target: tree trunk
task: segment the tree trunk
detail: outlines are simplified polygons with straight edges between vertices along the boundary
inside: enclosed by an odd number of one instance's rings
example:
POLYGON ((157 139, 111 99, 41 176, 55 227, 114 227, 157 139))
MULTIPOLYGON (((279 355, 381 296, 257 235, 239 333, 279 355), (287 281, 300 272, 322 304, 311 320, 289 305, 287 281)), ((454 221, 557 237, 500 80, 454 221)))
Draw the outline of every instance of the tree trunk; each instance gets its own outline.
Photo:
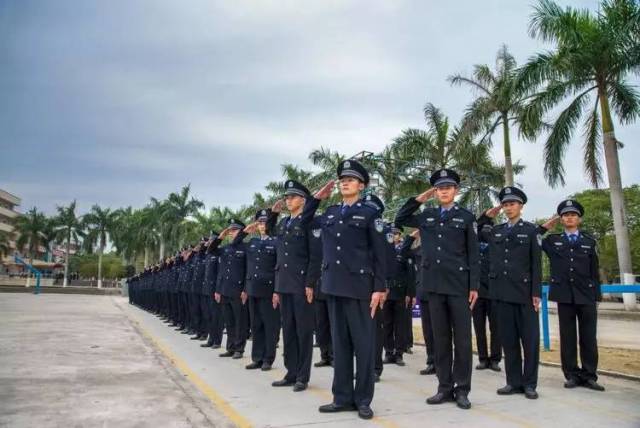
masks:
POLYGON ((160 239, 160 244, 159 249, 160 257, 158 257, 162 260, 164 260, 165 250, 165 244, 164 239, 161 234, 160 239))
MULTIPOLYGON (((608 178, 613 219, 620 278, 622 283, 625 274, 632 274, 632 266, 629 235, 626 219, 624 197, 620 171, 617 142, 615 135, 607 96, 605 90, 599 90, 599 97, 602 116, 602 125, 604 145, 604 152, 608 178)), ((631 310, 635 308, 635 294, 625 293, 623 296, 626 310, 631 310)))
POLYGON ((98 288, 102 288, 102 262, 103 248, 102 245, 99 249, 98 258, 98 279, 97 286, 98 288))
POLYGON ((504 145, 505 169, 505 186, 513 186, 514 181, 512 161, 511 154, 510 139, 509 120, 507 114, 503 114, 503 123, 504 145))
POLYGON ((145 247, 144 252, 144 267, 146 268, 148 266, 149 262, 148 263, 149 257, 149 251, 147 247, 145 247))
POLYGON ((70 234, 71 236, 70 230, 67 235, 66 245, 65 260, 64 274, 63 283, 63 287, 67 287, 68 285, 68 280, 69 262, 70 240, 70 234))

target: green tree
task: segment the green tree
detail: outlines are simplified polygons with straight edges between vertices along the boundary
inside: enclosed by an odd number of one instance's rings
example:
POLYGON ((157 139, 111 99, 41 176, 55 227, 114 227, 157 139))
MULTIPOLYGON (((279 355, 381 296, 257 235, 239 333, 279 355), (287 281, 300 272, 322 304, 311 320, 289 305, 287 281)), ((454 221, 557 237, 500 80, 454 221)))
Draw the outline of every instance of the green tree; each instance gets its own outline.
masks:
POLYGON ((109 240, 109 236, 113 233, 118 213, 108 208, 102 208, 96 204, 92 206, 91 210, 83 216, 83 225, 86 230, 84 242, 87 250, 91 251, 97 246, 98 261, 97 270, 98 288, 102 288, 102 259, 104 251, 109 240))
POLYGON ((76 201, 74 200, 67 206, 57 206, 56 208, 58 215, 53 219, 54 231, 54 239, 59 242, 63 243, 65 246, 65 261, 63 287, 68 285, 70 248, 72 240, 77 247, 78 245, 80 236, 82 235, 82 227, 81 218, 76 215, 76 201))
POLYGON ((37 256, 41 247, 47 248, 51 237, 46 234, 50 231, 49 221, 44 214, 33 207, 26 213, 20 216, 15 219, 15 226, 18 237, 16 241, 17 248, 20 250, 26 249, 31 264, 37 256))
POLYGON ((517 64, 514 57, 509 53, 507 46, 503 45, 498 52, 496 58, 495 71, 492 71, 487 64, 475 65, 471 78, 458 74, 448 77, 450 84, 457 86, 466 86, 472 89, 477 96, 467 108, 462 121, 461 129, 463 133, 473 136, 480 135, 480 143, 491 143, 491 137, 497 130, 502 129, 503 137, 504 162, 504 186, 514 186, 514 171, 511 153, 511 140, 510 129, 512 124, 519 125, 522 110, 526 100, 531 91, 529 86, 517 85, 517 64))
POLYGON ((204 207, 203 202, 192 197, 190 191, 190 184, 182 188, 180 192, 176 193, 174 192, 170 193, 165 203, 165 207, 163 208, 161 221, 168 227, 168 236, 173 240, 173 250, 183 247, 186 232, 189 227, 189 218, 197 213, 199 209, 204 207))
POLYGON ((640 113, 640 97, 636 89, 626 81, 626 77, 640 70, 640 4, 633 0, 612 0, 603 2, 598 13, 568 7, 563 9, 553 1, 541 0, 534 9, 529 28, 531 36, 553 44, 552 50, 534 55, 522 69, 519 78, 519 86, 527 88, 543 88, 533 96, 525 109, 521 112, 522 132, 527 138, 536 138, 541 131, 544 116, 559 105, 564 107, 553 124, 544 146, 545 175, 550 186, 564 185, 564 154, 579 123, 583 117, 584 141, 584 168, 592 184, 597 187, 602 180, 601 155, 603 151, 607 171, 616 241, 619 267, 622 273, 632 272, 631 252, 618 154, 621 143, 615 138, 613 115, 623 124, 634 122, 640 113))

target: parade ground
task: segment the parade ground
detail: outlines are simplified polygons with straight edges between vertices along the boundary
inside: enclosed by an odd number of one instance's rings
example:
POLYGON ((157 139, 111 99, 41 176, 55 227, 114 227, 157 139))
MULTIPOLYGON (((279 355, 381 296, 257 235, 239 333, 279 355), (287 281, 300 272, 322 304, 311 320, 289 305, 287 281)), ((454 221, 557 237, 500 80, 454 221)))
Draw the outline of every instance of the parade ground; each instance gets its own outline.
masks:
MULTIPOLYGON (((332 368, 313 368, 308 390, 296 394, 289 388, 274 388, 269 385, 284 374, 280 347, 272 372, 247 371, 243 367, 249 363, 250 341, 242 361, 218 358, 219 350, 204 348, 151 315, 131 305, 123 297, 46 294, 42 295, 2 293, 0 300, 0 427, 219 427, 230 426, 285 427, 299 426, 328 427, 372 426, 395 427, 591 427, 599 426, 640 427, 640 382, 607 376, 598 379, 607 391, 602 393, 580 388, 571 391, 563 388, 563 375, 558 367, 540 366, 539 400, 527 400, 522 396, 497 396, 494 390, 504 385, 504 372, 474 371, 470 396, 473 407, 467 411, 459 410, 453 402, 433 407, 425 404, 425 398, 436 391, 437 383, 435 376, 420 376, 417 371, 424 367, 425 352, 423 347, 415 346, 413 355, 406 355, 406 367, 386 365, 372 404, 376 417, 371 421, 359 420, 356 413, 320 414, 317 406, 331 401, 332 368)), ((612 338, 616 329, 614 321, 603 320, 602 326, 612 338)), ((615 341, 634 343, 633 337, 616 337, 615 341)))

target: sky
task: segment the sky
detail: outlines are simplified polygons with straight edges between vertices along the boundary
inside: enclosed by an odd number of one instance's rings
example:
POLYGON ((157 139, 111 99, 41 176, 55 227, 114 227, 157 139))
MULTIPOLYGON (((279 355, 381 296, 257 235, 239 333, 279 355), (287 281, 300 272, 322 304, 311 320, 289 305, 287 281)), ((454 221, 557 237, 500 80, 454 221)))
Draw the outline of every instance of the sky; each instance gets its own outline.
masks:
MULTIPOLYGON (((224 205, 236 208, 251 201, 267 182, 282 179, 280 164, 291 163, 310 169, 309 152, 322 146, 350 156, 363 150, 378 152, 405 128, 425 128, 422 109, 428 101, 441 108, 455 125, 474 95, 466 88, 451 87, 445 78, 453 73, 469 74, 474 64, 494 64, 496 51, 506 43, 519 63, 546 47, 526 33, 533 2, 520 0, 482 0, 307 1, 123 0, 97 1, 53 0, 2 0, 0 8, 0 188, 22 198, 21 212, 34 206, 49 214, 76 198, 80 214, 95 204, 111 207, 144 206, 151 196, 161 198, 189 183, 195 196, 207 206, 224 205)), ((552 215, 558 201, 589 186, 582 169, 581 132, 576 133, 566 158, 566 187, 550 189, 543 178, 542 140, 534 144, 516 140, 513 131, 512 156, 528 167, 516 180, 530 197, 524 216, 534 218, 552 215)), ((640 155, 640 123, 617 127, 617 136, 626 146, 620 154, 624 186, 640 182, 640 170, 632 164, 640 155)), ((563 5, 597 8, 597 0, 559 1, 563 5)), ((494 137, 493 158, 502 163, 502 140, 494 137)))

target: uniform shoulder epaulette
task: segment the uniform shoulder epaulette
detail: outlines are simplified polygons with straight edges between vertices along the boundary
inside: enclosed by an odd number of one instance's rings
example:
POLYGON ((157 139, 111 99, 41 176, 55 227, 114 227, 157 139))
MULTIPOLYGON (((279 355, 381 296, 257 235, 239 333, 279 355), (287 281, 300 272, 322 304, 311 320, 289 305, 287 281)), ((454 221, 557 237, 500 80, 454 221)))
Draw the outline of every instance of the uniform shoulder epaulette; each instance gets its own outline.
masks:
POLYGON ((580 234, 587 238, 592 239, 590 240, 596 241, 596 240, 591 234, 586 232, 580 231, 580 234))
POLYGON ((469 215, 473 217, 475 222, 475 215, 473 215, 473 213, 466 208, 458 205, 454 206, 456 207, 457 211, 461 212, 467 215, 469 215))

